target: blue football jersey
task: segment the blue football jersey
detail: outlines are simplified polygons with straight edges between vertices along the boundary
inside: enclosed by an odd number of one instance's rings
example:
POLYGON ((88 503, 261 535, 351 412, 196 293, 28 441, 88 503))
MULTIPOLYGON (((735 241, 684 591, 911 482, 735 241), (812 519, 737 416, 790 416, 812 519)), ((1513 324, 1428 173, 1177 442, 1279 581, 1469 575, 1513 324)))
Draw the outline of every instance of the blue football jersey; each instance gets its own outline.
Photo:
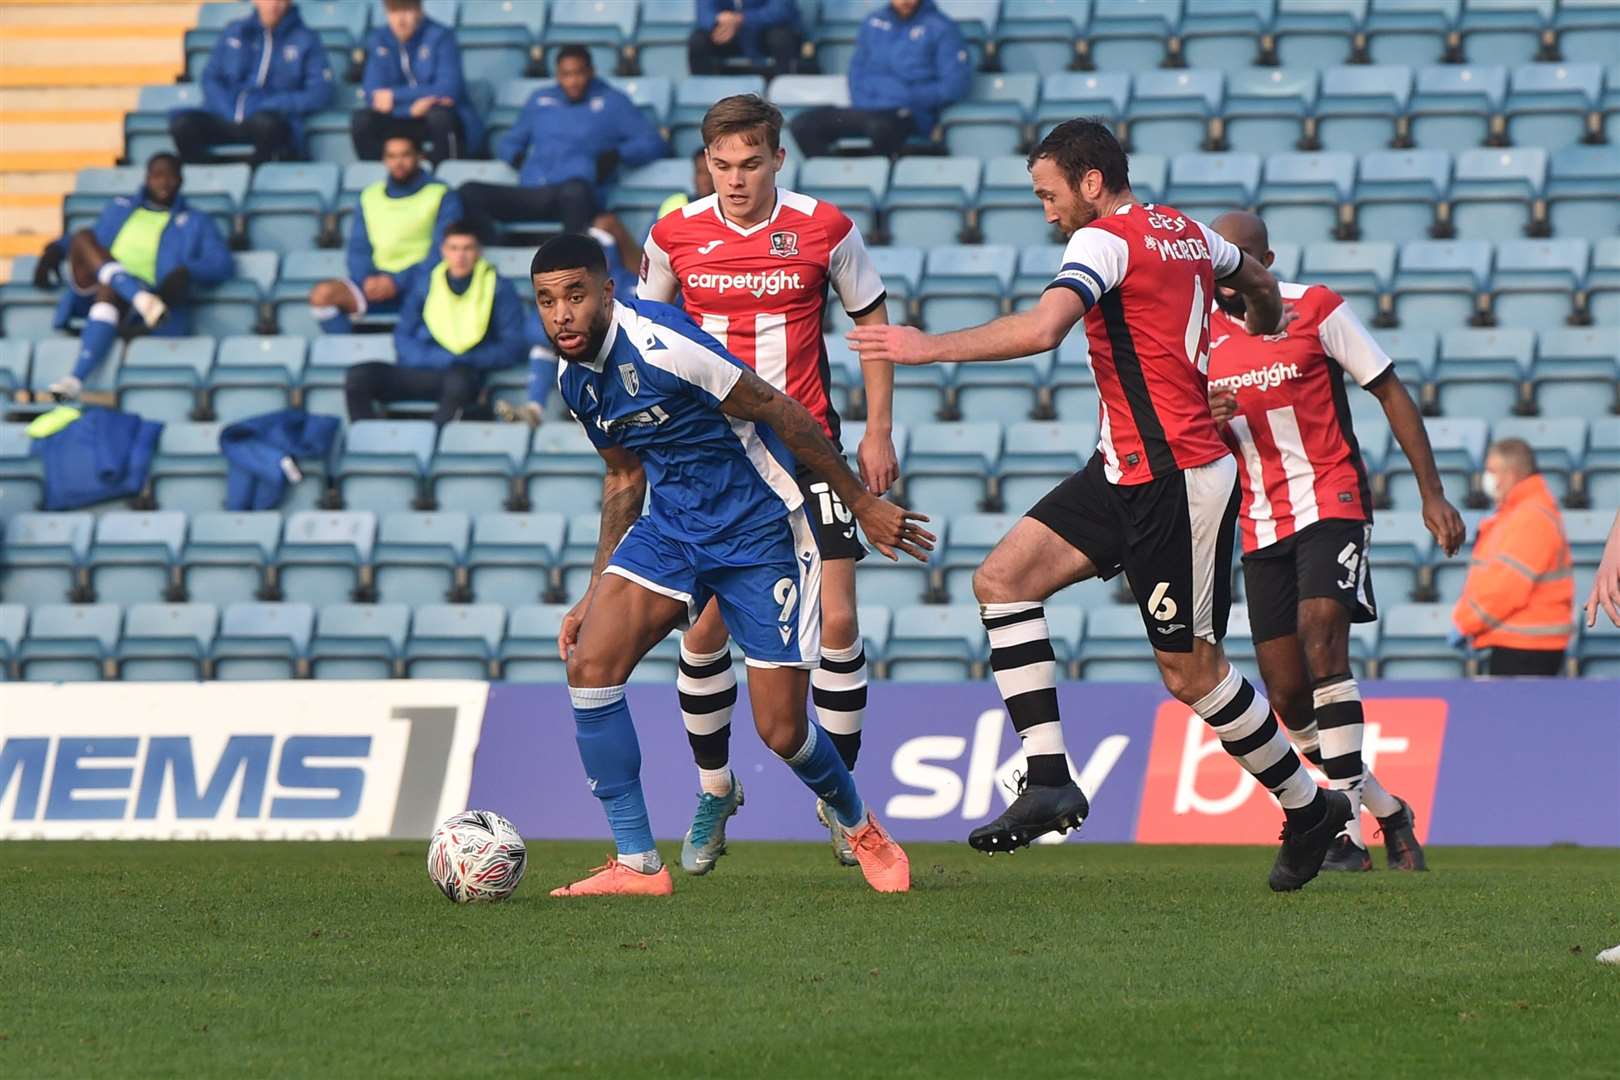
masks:
POLYGON ((559 363, 558 391, 597 447, 619 446, 638 455, 651 491, 648 513, 671 538, 698 543, 779 520, 803 503, 791 456, 771 429, 724 415, 719 407, 746 368, 677 308, 656 301, 615 301, 612 324, 601 351, 590 361, 559 363))

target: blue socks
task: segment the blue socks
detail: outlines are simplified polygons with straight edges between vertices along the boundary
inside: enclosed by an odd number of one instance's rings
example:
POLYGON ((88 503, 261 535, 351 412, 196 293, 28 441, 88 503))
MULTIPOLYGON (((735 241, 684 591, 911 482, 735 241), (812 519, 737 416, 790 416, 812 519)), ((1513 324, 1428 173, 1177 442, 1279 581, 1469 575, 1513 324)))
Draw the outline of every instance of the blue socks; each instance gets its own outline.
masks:
POLYGON ((832 808, 840 823, 847 828, 855 828, 864 822, 866 815, 864 805, 851 774, 845 765, 832 739, 813 721, 809 721, 806 740, 799 750, 784 760, 806 785, 832 808))
POLYGON ((98 282, 110 288, 127 302, 133 303, 137 295, 150 290, 148 286, 126 272, 117 261, 108 261, 99 268, 97 275, 98 282))
POLYGON ((576 741, 591 791, 602 803, 620 855, 633 855, 656 850, 639 775, 641 760, 639 744, 622 687, 569 688, 576 725, 576 741))
POLYGON ((326 334, 348 334, 352 332, 352 325, 349 315, 337 307, 325 306, 311 306, 312 317, 316 320, 321 331, 326 334))
POLYGON ((81 347, 73 369, 72 374, 82 382, 102 363, 117 337, 119 314, 118 310, 112 303, 96 302, 91 307, 81 333, 81 347))

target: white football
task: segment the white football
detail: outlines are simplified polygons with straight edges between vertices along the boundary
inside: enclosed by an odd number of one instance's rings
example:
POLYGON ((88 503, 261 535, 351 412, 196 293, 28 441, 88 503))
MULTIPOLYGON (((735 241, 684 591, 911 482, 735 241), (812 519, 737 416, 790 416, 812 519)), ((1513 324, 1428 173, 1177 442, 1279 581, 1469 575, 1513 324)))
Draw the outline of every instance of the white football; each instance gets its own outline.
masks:
POLYGON ((489 810, 469 810, 452 816, 439 825, 430 841, 427 859, 429 877, 447 898, 457 903, 501 901, 512 895, 522 879, 526 868, 526 845, 512 823, 500 815, 489 810))

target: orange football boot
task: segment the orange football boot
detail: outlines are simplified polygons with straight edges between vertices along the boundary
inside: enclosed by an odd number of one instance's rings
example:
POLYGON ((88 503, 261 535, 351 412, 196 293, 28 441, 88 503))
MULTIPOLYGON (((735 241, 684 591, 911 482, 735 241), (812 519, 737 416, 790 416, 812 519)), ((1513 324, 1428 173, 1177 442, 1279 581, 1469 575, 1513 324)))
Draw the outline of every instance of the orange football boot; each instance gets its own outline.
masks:
POLYGON ((909 859, 904 851, 889 835, 869 811, 864 823, 846 832, 851 849, 868 883, 878 892, 907 892, 910 887, 909 859))
POLYGON ((667 866, 660 868, 657 872, 649 874, 632 869, 613 857, 605 865, 595 868, 588 878, 552 890, 549 895, 555 897, 622 895, 667 896, 673 894, 673 882, 667 866))

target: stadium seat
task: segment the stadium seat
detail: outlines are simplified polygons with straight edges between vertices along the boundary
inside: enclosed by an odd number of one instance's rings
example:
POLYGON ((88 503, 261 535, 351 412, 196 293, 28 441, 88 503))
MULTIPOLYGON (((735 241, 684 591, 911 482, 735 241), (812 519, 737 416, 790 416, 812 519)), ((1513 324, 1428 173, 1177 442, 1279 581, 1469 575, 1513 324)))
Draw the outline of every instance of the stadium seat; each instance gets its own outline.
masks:
POLYGON ((289 407, 293 391, 300 383, 306 362, 307 342, 303 335, 233 336, 220 341, 206 385, 208 410, 223 423, 227 424, 289 407))
POLYGON ((770 81, 767 98, 780 109, 787 120, 791 120, 802 112, 825 106, 848 107, 850 103, 847 79, 841 74, 803 75, 790 74, 778 76, 770 81))
POLYGON ((429 604, 416 607, 405 651, 406 672, 413 678, 441 678, 488 679, 493 677, 505 628, 506 611, 498 604, 429 604))
POLYGON ((1518 438, 1529 444, 1535 456, 1537 468, 1555 495, 1561 498, 1570 490, 1572 476, 1584 462, 1588 438, 1588 427, 1585 421, 1562 417, 1554 419, 1542 418, 1509 417, 1493 421, 1491 432, 1492 442, 1508 438, 1518 438))
POLYGON ((1579 672, 1583 677, 1613 679, 1620 676, 1620 630, 1601 613, 1594 628, 1581 627, 1578 641, 1573 643, 1579 672))
MULTIPOLYGON (((1472 416, 1465 418, 1430 418, 1425 423, 1445 489, 1458 499, 1478 489, 1475 478, 1483 464, 1487 440, 1487 426, 1484 420, 1472 416)), ((1391 505, 1398 510, 1414 510, 1420 507, 1421 501, 1407 461, 1402 454, 1390 452, 1383 462, 1381 479, 1387 488, 1391 505)), ((1472 331, 1455 331, 1451 333, 1479 333, 1472 331)))
POLYGON ((1572 62, 1613 63, 1615 57, 1620 54, 1620 12, 1612 0, 1561 0, 1552 24, 1558 33, 1558 50, 1565 61, 1572 62))
POLYGON ((256 600, 265 588, 265 571, 272 563, 282 527, 281 515, 274 511, 240 512, 206 511, 190 514, 186 542, 179 559, 181 578, 187 596, 193 600, 224 604, 256 600))
POLYGON ((361 420, 348 426, 336 471, 337 482, 346 507, 363 510, 383 511, 423 504, 427 493, 426 479, 437 436, 435 425, 426 420, 361 420))
POLYGON ((219 623, 219 608, 213 603, 135 603, 126 610, 122 634, 116 652, 118 677, 124 681, 185 681, 203 679, 219 623))
MULTIPOLYGON (((49 337, 35 341, 29 376, 29 388, 40 402, 48 399, 50 386, 72 371, 78 355, 80 344, 77 338, 49 337)), ((121 350, 115 347, 100 366, 95 369, 83 382, 83 392, 88 393, 109 393, 113 391, 122 365, 121 350)))
POLYGON ((379 601, 411 605, 459 600, 451 593, 462 581, 471 531, 471 517, 462 510, 444 510, 437 512, 396 512, 381 515, 376 546, 372 554, 372 579, 379 601))
MULTIPOLYGON (((885 246, 871 248, 868 253, 875 268, 883 279, 890 301, 889 308, 891 322, 904 321, 895 318, 896 312, 906 312, 910 300, 917 294, 923 276, 924 264, 924 252, 921 247, 885 246)), ((930 241, 942 238, 931 236, 930 241)))
POLYGON ((955 681, 967 678, 983 678, 988 658, 988 644, 977 607, 973 605, 913 605, 896 610, 884 654, 887 679, 901 682, 955 681))
POLYGON ((220 451, 220 433, 223 425, 216 422, 199 423, 173 422, 166 424, 160 434, 148 481, 153 500, 160 509, 191 512, 222 509, 226 494, 226 461, 220 451))
POLYGON ((85 561, 91 542, 93 517, 88 513, 46 513, 24 512, 0 524, 4 531, 3 545, 0 549, 0 600, 32 606, 51 603, 62 603, 74 598, 79 581, 79 571, 85 561))
POLYGON ((1417 65, 1440 62, 1445 55, 1462 0, 1373 0, 1371 9, 1363 25, 1367 54, 1372 63, 1417 65))
POLYGON ((696 24, 696 0, 667 0, 663 3, 643 5, 635 41, 636 55, 639 67, 646 75, 662 77, 677 83, 688 74, 687 41, 696 24))
POLYGON ((1105 0, 1094 5, 1091 20, 1084 37, 1076 43, 1082 62, 1101 71, 1136 72, 1158 67, 1166 55, 1166 43, 1175 36, 1180 23, 1183 5, 1182 0, 1105 0))
POLYGON ((1591 421, 1589 439, 1582 476, 1583 480, 1582 488, 1592 505, 1606 507, 1620 506, 1620 417, 1609 416, 1591 421))
POLYGON ((595 69, 604 75, 612 74, 619 65, 623 49, 633 42, 639 13, 639 5, 625 3, 613 4, 595 0, 551 0, 548 11, 548 23, 544 32, 545 59, 548 70, 554 69, 557 49, 567 44, 585 44, 590 51, 595 69))
MULTIPOLYGON (((1015 74, 996 73, 975 75, 967 99, 947 106, 942 112, 940 121, 947 150, 953 155, 984 159, 1016 153, 1024 141, 1026 128, 1033 120, 1039 93, 1039 77, 1032 72, 1042 69, 1008 65, 1003 54, 1002 65, 1015 74)), ((1072 38, 1059 43, 1072 54, 1072 38)))
POLYGON ((1168 70, 1139 72, 1134 79, 1126 142, 1133 152, 1175 154, 1189 147, 1210 147, 1211 121, 1220 114, 1224 93, 1224 77, 1220 71, 1168 70))
MULTIPOLYGON (((692 165, 687 157, 656 160, 624 172, 610 197, 610 206, 634 236, 644 236, 653 222, 660 205, 674 192, 686 192, 691 185, 692 165)), ((525 269, 515 276, 522 278, 527 276, 527 261, 525 269)), ((790 183, 779 178, 780 186, 791 187, 790 183)))
POLYGON ((114 604, 72 604, 43 603, 32 607, 28 621, 28 636, 18 651, 17 667, 23 680, 33 682, 68 682, 99 681, 105 674, 108 662, 114 658, 120 635, 120 608, 114 604))
POLYGON ((1491 286, 1493 315, 1498 323, 1511 326, 1556 327, 1566 322, 1572 314, 1571 297, 1585 280, 1590 248, 1585 239, 1570 239, 1514 240, 1498 244, 1491 286))
POLYGON ((1448 644, 1446 639, 1451 627, 1450 608, 1443 604, 1395 604, 1383 611, 1380 618, 1382 626, 1378 675, 1386 679, 1437 679, 1462 678, 1466 672, 1466 659, 1462 651, 1448 644))
POLYGON ((816 65, 820 71, 843 75, 848 71, 861 25, 875 6, 865 0, 820 0, 818 13, 811 9, 815 17, 806 19, 806 28, 814 26, 814 33, 808 36, 814 41, 816 65))
POLYGON ((1050 379, 1049 389, 1051 406, 1057 418, 1066 421, 1099 422, 1099 395, 1095 385, 1094 375, 1089 365, 1089 344, 1085 335, 1070 333, 1057 350, 1056 361, 1050 379))
POLYGON ((92 544, 88 554, 89 582, 94 599, 123 605, 163 600, 180 585, 179 560, 185 539, 186 517, 179 511, 161 512, 110 512, 97 518, 92 544))
POLYGON ((486 1, 481 3, 469 3, 461 9, 456 29, 464 70, 477 72, 480 77, 496 83, 522 78, 528 70, 535 43, 544 39, 546 5, 512 0, 486 1))
POLYGON ((1058 123, 1077 116, 1095 117, 1113 123, 1126 118, 1131 89, 1130 75, 1124 71, 1105 72, 1058 72, 1045 75, 1042 81, 1040 98, 1035 118, 1037 139, 1042 138, 1058 123))
POLYGON ((1162 677, 1145 641, 1141 611, 1133 604, 1105 604, 1088 608, 1083 647, 1078 666, 1080 677, 1089 682, 1156 681, 1162 677))
POLYGON ((1543 190, 1547 166, 1547 153, 1539 148, 1483 149, 1464 151, 1457 158, 1448 204, 1451 222, 1459 238, 1498 241, 1513 239, 1525 234, 1531 223, 1530 201, 1539 199, 1543 190))
POLYGON ((1429 235, 1435 220, 1435 205, 1443 200, 1450 187, 1451 157, 1442 151, 1398 150, 1369 153, 1360 158, 1355 196, 1357 225, 1363 240, 1392 242, 1416 239, 1429 235))
POLYGON ((952 388, 955 410, 967 421, 1014 421, 1033 415, 1049 382, 1054 362, 1054 353, 1048 352, 1025 358, 991 363, 958 364, 952 388))
POLYGON ((1274 243, 1272 249, 1274 260, 1270 270, 1281 281, 1297 281, 1302 257, 1302 249, 1300 245, 1292 243, 1274 243))
POLYGON ((517 490, 515 482, 520 475, 530 447, 530 432, 526 425, 461 421, 447 425, 440 431, 438 443, 428 473, 435 503, 473 513, 492 512, 504 509, 517 490))
POLYGON ((1380 345, 1395 364, 1397 375, 1408 387, 1414 397, 1418 397, 1421 390, 1431 379, 1438 358, 1438 335, 1434 330, 1423 328, 1397 330, 1376 330, 1373 335, 1380 345))
POLYGON ((22 643, 26 628, 28 609, 21 604, 0 604, 0 681, 11 681, 13 677, 13 664, 22 643))
POLYGON ((392 335, 381 334, 353 334, 349 335, 323 335, 312 338, 308 362, 302 382, 304 408, 311 413, 344 416, 347 412, 343 388, 348 369, 358 363, 374 361, 394 363, 396 358, 392 335))
POLYGON ((1538 335, 1536 360, 1532 370, 1533 390, 1539 413, 1545 416, 1596 419, 1614 413, 1620 384, 1620 326, 1545 328, 1538 335))
POLYGON ((978 158, 955 157, 904 157, 895 164, 883 204, 885 229, 892 243, 923 246, 957 238, 964 226, 966 212, 976 204, 980 185, 981 164, 978 158))
POLYGON ((1430 566, 1434 558, 1435 544, 1419 512, 1379 514, 1375 522, 1367 555, 1375 594, 1381 604, 1404 603, 1425 597, 1430 587, 1430 566))
POLYGON ((511 609, 499 657, 503 679, 513 683, 566 683, 566 663, 557 656, 557 639, 563 619, 570 609, 568 604, 526 604, 511 609))
MULTIPOLYGON (((132 195, 143 186, 145 178, 145 159, 151 155, 130 154, 130 158, 143 164, 80 169, 75 177, 73 189, 63 198, 64 234, 69 235, 83 228, 92 227, 107 203, 116 197, 132 195)), ((163 117, 165 141, 167 128, 167 113, 163 117)), ((14 270, 12 281, 23 280, 14 270)), ((198 88, 190 88, 194 94, 198 88)))
MULTIPOLYGON (((1362 154, 1390 147, 1395 139, 1398 119, 1405 115, 1413 87, 1413 72, 1406 66, 1349 66, 1328 68, 1322 72, 1319 95, 1309 132, 1324 148, 1362 154)), ((1294 61, 1284 59, 1284 65, 1292 65, 1294 61)), ((1283 43, 1279 37, 1279 53, 1283 43)))
POLYGON ((234 254, 234 276, 226 281, 207 287, 192 286, 192 329, 195 334, 220 337, 258 332, 261 328, 261 306, 273 293, 279 265, 279 254, 271 251, 239 251, 234 254))
POLYGON ((30 340, 44 339, 60 332, 54 326, 55 310, 61 296, 54 290, 40 290, 32 287, 32 275, 39 259, 34 255, 17 255, 12 258, 10 283, 0 285, 0 332, 8 338, 30 340))
POLYGON ((1015 248, 999 244, 969 246, 937 245, 926 254, 924 276, 920 286, 920 312, 924 325, 933 333, 947 332, 987 321, 1002 313, 1002 297, 1010 287, 1017 256, 1015 248))
POLYGON ((1350 61, 1351 42, 1367 16, 1368 0, 1278 0, 1275 14, 1270 27, 1276 62, 1284 66, 1295 66, 1319 69, 1350 61))
POLYGON ((798 181, 800 190, 817 198, 834 202, 866 235, 874 232, 878 209, 883 205, 888 186, 890 163, 886 157, 812 158, 801 166, 798 181))
POLYGON ((250 247, 285 253, 314 247, 322 232, 326 216, 335 209, 341 179, 339 166, 328 162, 269 162, 256 169, 244 204, 247 237, 250 247))
POLYGON ((995 473, 1001 454, 1002 429, 998 422, 920 424, 911 430, 910 442, 903 465, 904 492, 907 503, 938 518, 979 511, 988 494, 987 482, 995 473))
POLYGON ((1128 167, 1133 193, 1141 198, 1161 201, 1168 189, 1169 169, 1169 160, 1165 155, 1140 153, 1128 155, 1128 167))
MULTIPOLYGON (((1593 322, 1599 325, 1620 325, 1620 237, 1604 237, 1593 244, 1591 264, 1586 284, 1587 308, 1593 322)), ((36 345, 34 380, 38 382, 39 353, 36 345)))
POLYGON ((543 424, 535 434, 523 472, 528 500, 534 509, 543 511, 584 510, 600 506, 601 480, 605 470, 601 457, 579 424, 572 422, 543 424))
POLYGON ((317 679, 385 679, 394 677, 402 660, 410 622, 410 606, 400 603, 354 604, 339 603, 325 605, 318 612, 313 637, 308 648, 311 676, 317 679))
POLYGON ((1548 217, 1553 235, 1561 237, 1595 237, 1620 233, 1620 200, 1613 196, 1620 187, 1620 146, 1569 145, 1554 150, 1549 162, 1549 172, 1545 194, 1548 207, 1548 217))
POLYGON ((1264 217, 1271 235, 1290 237, 1301 243, 1333 239, 1340 218, 1348 218, 1351 195, 1354 183, 1355 159, 1351 154, 1333 152, 1273 154, 1265 160, 1263 176, 1257 196, 1257 211, 1264 217))
MULTIPOLYGON (((203 86, 194 78, 193 82, 142 87, 138 95, 135 109, 123 117, 124 157, 131 162, 141 163, 130 168, 144 170, 144 164, 157 152, 174 152, 176 148, 168 129, 169 116, 172 110, 180 108, 199 109, 203 107, 203 86)), ((132 193, 141 183, 137 182, 114 194, 125 195, 132 193)), ((208 207, 209 212, 215 212, 214 207, 208 207)))
POLYGON ((120 409, 167 423, 193 419, 198 408, 199 396, 207 382, 214 360, 215 342, 212 337, 143 337, 131 342, 125 353, 116 381, 120 409))
POLYGON ((1498 66, 1445 64, 1417 69, 1414 92, 1410 102, 1409 136, 1413 144, 1426 150, 1438 150, 1456 153, 1484 145, 1499 117, 1506 97, 1508 77, 1506 69, 1498 66))
MULTIPOLYGON (((254 171, 246 164, 189 165, 185 170, 184 183, 184 195, 191 208, 229 221, 230 216, 242 212, 254 171)), ((222 231, 231 231, 222 224, 222 231)))
POLYGON ((1243 152, 1267 153, 1294 148, 1302 136, 1304 119, 1313 113, 1318 91, 1318 73, 1312 69, 1242 68, 1228 71, 1225 103, 1221 112, 1223 141, 1227 149, 1243 152))
POLYGON ((31 454, 32 440, 27 436, 26 425, 19 423, 0 423, 0 526, 22 513, 37 510, 43 494, 44 474, 41 460, 31 454))
POLYGON ((670 120, 672 149, 675 157, 687 158, 703 145, 700 132, 702 118, 711 105, 722 98, 739 94, 765 94, 765 80, 757 75, 717 75, 713 76, 689 76, 679 79, 674 85, 674 101, 670 120))
POLYGON ((1364 323, 1373 323, 1385 305, 1395 270, 1396 248, 1393 243, 1381 242, 1357 243, 1314 243, 1303 246, 1301 278, 1307 281, 1325 285, 1341 294, 1364 323))
POLYGON ((363 573, 371 564, 378 523, 376 514, 368 511, 351 510, 338 512, 301 511, 290 514, 286 519, 281 542, 276 553, 276 577, 282 595, 289 600, 311 603, 326 603, 348 598, 364 585, 363 573))
POLYGON ((1555 3, 1551 0, 1489 0, 1486 4, 1475 0, 1461 10, 1457 30, 1463 50, 1470 64, 1512 65, 1527 63, 1537 58, 1542 48, 1542 36, 1550 31, 1555 3))
POLYGON ((9 338, 0 338, 0 395, 9 400, 18 391, 27 388, 33 342, 29 340, 21 340, 9 338))
POLYGON ((561 597, 571 602, 578 602, 588 588, 597 545, 600 539, 600 517, 598 512, 572 514, 567 520, 565 540, 557 554, 552 576, 561 597))
POLYGON ((1260 183, 1261 165, 1258 154, 1235 153, 1181 153, 1171 158, 1169 188, 1164 199, 1180 211, 1206 220, 1227 210, 1252 206, 1260 183))
POLYGON ((296 677, 303 668, 314 626, 314 610, 309 603, 234 603, 225 607, 211 657, 214 679, 224 681, 260 680, 283 680, 296 677))
POLYGON ((893 611, 886 606, 862 604, 857 607, 857 618, 867 659, 876 677, 881 677, 883 659, 893 624, 893 611))
POLYGON ((539 601, 549 590, 553 568, 557 566, 563 554, 566 520, 562 513, 480 513, 473 518, 471 543, 466 554, 468 578, 474 600, 481 603, 501 603, 511 606, 539 601))
POLYGON ((1003 453, 997 475, 997 492, 999 500, 1009 511, 1021 512, 1031 506, 1059 482, 1083 468, 1095 449, 1098 440, 1094 423, 1077 421, 1057 422, 1016 422, 1008 424, 1005 430, 1003 453))
POLYGON ((1513 70, 1505 108, 1507 132, 1515 147, 1538 147, 1550 152, 1580 142, 1589 130, 1589 117, 1595 125, 1602 96, 1603 70, 1597 63, 1564 63, 1526 64, 1513 70))
POLYGON ((271 293, 270 302, 278 329, 283 333, 313 339, 321 333, 310 311, 309 295, 312 285, 327 280, 347 280, 349 273, 345 252, 338 250, 299 250, 286 253, 282 261, 276 283, 271 293))
POLYGON ((1186 6, 1180 25, 1175 50, 1186 65, 1192 68, 1225 70, 1229 77, 1260 62, 1260 44, 1275 15, 1276 0, 1194 0, 1186 6))
POLYGON ((1445 332, 1441 337, 1440 355, 1435 375, 1435 401, 1442 413, 1450 417, 1507 416, 1520 400, 1529 375, 1534 351, 1534 333, 1521 327, 1494 329, 1458 329, 1445 332))
POLYGON ((997 157, 985 161, 976 219, 980 234, 1002 243, 1024 246, 1049 244, 1053 239, 1053 227, 1046 222, 1044 211, 1032 196, 1031 182, 1025 159, 1021 157, 997 157))
POLYGON ((1481 241, 1416 241, 1401 245, 1393 289, 1394 309, 1402 325, 1414 327, 1463 327, 1484 308, 1491 274, 1492 245, 1481 241))
POLYGON ((1034 306, 1062 266, 1064 245, 1047 243, 1021 247, 1009 297, 1015 310, 1023 310, 1034 306))
POLYGON ((945 543, 937 548, 934 561, 938 568, 948 602, 957 605, 977 603, 972 586, 973 575, 991 551, 1018 521, 1022 508, 1016 512, 996 514, 962 514, 952 518, 945 543))

